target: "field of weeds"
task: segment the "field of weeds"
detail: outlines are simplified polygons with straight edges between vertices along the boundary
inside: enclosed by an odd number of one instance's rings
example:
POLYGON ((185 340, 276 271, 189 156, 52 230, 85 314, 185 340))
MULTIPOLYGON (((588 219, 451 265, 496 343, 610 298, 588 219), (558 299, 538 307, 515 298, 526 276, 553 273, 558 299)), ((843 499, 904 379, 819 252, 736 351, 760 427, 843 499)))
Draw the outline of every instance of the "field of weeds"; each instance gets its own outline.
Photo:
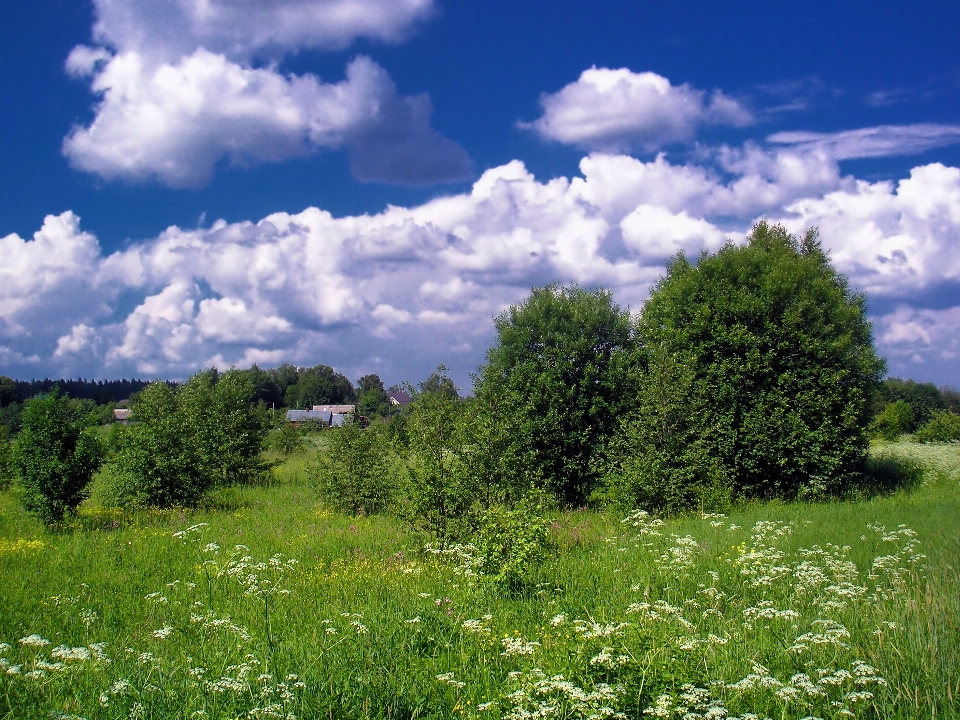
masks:
POLYGON ((423 553, 423 542, 390 517, 345 517, 326 510, 306 485, 302 456, 286 461, 272 487, 235 489, 218 494, 204 511, 135 513, 100 508, 92 498, 67 530, 51 535, 22 513, 9 491, 0 496, 0 718, 491 718, 904 718, 960 718, 960 448, 886 444, 874 452, 912 457, 926 465, 923 483, 909 491, 858 502, 819 504, 754 504, 725 515, 659 520, 637 512, 627 518, 594 512, 557 513, 552 526, 553 550, 522 593, 510 597, 472 576, 458 555, 423 553))

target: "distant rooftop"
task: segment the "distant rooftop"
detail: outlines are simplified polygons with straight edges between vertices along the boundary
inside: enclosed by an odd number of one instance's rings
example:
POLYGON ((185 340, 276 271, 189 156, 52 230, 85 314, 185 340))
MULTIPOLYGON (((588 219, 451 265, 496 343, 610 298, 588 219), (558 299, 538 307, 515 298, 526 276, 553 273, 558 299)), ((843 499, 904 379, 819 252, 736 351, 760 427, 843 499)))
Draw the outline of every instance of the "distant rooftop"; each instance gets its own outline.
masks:
POLYGON ((286 420, 293 423, 310 421, 317 422, 321 422, 328 425, 331 423, 332 413, 328 411, 308 410, 288 410, 286 414, 286 420))
POLYGON ((391 404, 395 406, 404 406, 409 404, 412 400, 410 395, 402 391, 388 392, 388 398, 391 404))
POLYGON ((312 411, 316 411, 327 412, 335 414, 347 414, 355 412, 356 405, 350 404, 327 404, 325 405, 315 405, 312 407, 312 411))

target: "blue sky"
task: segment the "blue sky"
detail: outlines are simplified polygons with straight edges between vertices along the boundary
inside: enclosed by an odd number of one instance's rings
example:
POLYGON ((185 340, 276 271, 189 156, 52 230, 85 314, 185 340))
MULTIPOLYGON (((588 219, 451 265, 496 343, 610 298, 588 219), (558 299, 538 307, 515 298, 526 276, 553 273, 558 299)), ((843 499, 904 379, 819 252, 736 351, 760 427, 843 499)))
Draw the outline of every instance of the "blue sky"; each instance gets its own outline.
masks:
POLYGON ((330 364, 354 378, 375 371, 387 382, 421 378, 443 362, 465 388, 492 340, 492 317, 536 285, 557 281, 610 287, 621 304, 638 311, 670 254, 717 249, 727 238, 739 242, 760 217, 799 231, 815 224, 837 267, 868 297, 877 345, 895 375, 960 385, 960 56, 954 39, 960 11, 956 3, 796 2, 687 3, 394 0, 7 0, 0 12, 0 373, 14 376, 183 377, 206 365, 330 364))

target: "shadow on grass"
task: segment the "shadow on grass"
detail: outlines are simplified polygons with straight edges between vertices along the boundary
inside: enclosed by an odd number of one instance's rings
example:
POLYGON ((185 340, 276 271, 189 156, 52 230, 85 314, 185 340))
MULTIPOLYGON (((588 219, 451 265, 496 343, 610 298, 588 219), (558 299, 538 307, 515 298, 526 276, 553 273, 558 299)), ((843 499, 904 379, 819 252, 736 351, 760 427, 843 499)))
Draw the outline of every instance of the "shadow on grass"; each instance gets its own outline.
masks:
POLYGON ((868 499, 901 491, 910 491, 919 487, 924 481, 926 474, 932 471, 915 459, 890 454, 870 455, 865 462, 864 469, 859 482, 848 490, 843 499, 868 499))

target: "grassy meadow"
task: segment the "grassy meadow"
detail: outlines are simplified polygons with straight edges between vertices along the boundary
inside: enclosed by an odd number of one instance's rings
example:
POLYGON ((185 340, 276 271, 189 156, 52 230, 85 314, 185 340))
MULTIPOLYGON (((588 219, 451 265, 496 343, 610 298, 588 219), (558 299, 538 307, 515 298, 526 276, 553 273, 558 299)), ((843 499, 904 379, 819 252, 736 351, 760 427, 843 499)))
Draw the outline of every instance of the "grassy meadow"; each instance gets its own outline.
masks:
POLYGON ((322 506, 306 481, 309 450, 282 463, 271 486, 220 490, 201 511, 131 512, 99 506, 96 490, 67 528, 52 534, 22 512, 10 490, 0 498, 0 718, 517 718, 932 718, 960 718, 960 447, 905 444, 876 446, 874 454, 912 457, 926 468, 920 487, 873 499, 819 504, 752 503, 725 515, 666 520, 588 511, 558 512, 552 520, 550 557, 532 572, 528 586, 512 596, 471 575, 459 554, 423 552, 424 540, 390 517, 345 517, 322 506))

